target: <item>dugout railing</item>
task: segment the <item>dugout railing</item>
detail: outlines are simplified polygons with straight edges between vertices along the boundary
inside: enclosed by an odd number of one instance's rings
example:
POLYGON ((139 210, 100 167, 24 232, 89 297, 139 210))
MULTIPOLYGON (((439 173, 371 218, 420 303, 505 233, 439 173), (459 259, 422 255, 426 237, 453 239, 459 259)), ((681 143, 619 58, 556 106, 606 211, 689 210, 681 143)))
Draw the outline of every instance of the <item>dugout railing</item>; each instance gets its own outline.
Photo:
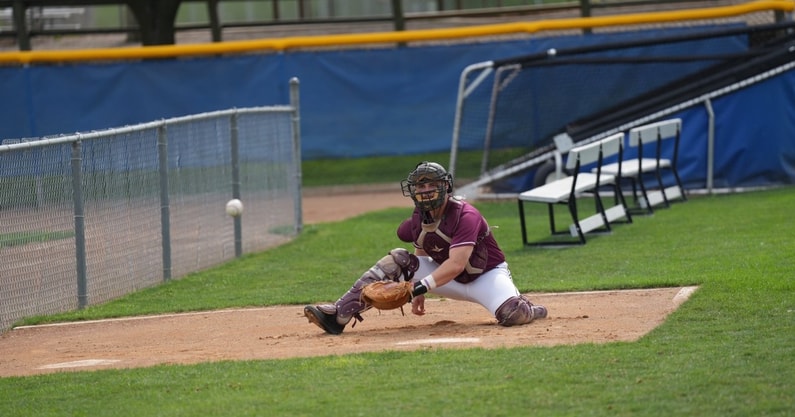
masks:
POLYGON ((106 301, 234 259, 245 253, 261 251, 290 240, 302 230, 299 80, 290 80, 290 104, 218 111, 99 131, 44 138, 4 140, 0 149, 0 333, 22 317, 66 312, 106 301), (225 214, 225 203, 234 197, 244 201, 244 215, 233 218, 225 214))

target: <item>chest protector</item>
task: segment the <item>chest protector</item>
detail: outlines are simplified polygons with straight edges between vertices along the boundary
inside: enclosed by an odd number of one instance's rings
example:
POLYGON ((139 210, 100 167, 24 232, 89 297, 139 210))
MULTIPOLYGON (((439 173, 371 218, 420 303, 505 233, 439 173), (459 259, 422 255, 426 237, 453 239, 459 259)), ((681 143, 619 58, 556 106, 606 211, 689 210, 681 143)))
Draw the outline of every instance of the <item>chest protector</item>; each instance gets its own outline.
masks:
MULTIPOLYGON (((457 230, 461 215, 463 205, 454 200, 450 200, 453 210, 446 210, 446 215, 440 220, 430 224, 423 223, 415 244, 422 249, 436 262, 440 264, 449 258, 449 251, 452 240, 450 236, 457 230)), ((455 282, 466 283, 476 280, 484 271, 488 260, 488 251, 486 245, 481 242, 491 233, 489 229, 477 238, 473 251, 463 272, 456 277, 455 282)))

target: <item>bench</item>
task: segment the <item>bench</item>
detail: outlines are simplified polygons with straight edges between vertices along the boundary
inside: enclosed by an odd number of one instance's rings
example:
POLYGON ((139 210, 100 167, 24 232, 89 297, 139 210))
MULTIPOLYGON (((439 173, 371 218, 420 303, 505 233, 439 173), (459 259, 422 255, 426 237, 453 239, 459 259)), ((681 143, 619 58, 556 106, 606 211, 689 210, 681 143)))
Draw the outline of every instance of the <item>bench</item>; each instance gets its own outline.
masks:
POLYGON ((622 173, 620 179, 630 181, 635 206, 629 211, 636 213, 653 214, 653 207, 661 205, 668 208, 671 202, 678 199, 685 201, 686 197, 677 169, 677 158, 682 124, 681 119, 670 119, 634 128, 629 131, 628 146, 638 148, 636 158, 629 158, 620 164, 616 163, 608 164, 602 167, 602 173, 607 174, 617 175, 620 169, 622 173), (670 158, 663 156, 663 141, 673 138, 673 145, 670 158), (663 175, 666 171, 671 172, 675 181, 674 185, 666 187, 663 181, 663 175), (653 145, 654 151, 651 157, 644 156, 644 149, 647 144, 653 145), (652 177, 655 186, 647 187, 645 179, 652 177))
POLYGON ((610 224, 624 217, 627 222, 631 222, 631 215, 627 212, 625 202, 616 180, 622 174, 606 174, 601 169, 604 160, 616 155, 620 171, 620 163, 623 152, 624 133, 618 133, 598 141, 569 149, 566 167, 573 174, 518 194, 519 213, 523 245, 528 246, 552 246, 581 245, 586 243, 585 235, 594 231, 611 232, 610 224), (535 242, 528 242, 525 207, 525 203, 540 203, 547 204, 549 219, 550 231, 554 238, 535 242), (572 223, 567 230, 558 230, 555 219, 555 205, 567 205, 572 223), (587 194, 593 196, 596 204, 596 213, 583 217, 579 214, 578 199, 587 194), (614 204, 607 209, 598 191, 605 186, 610 186, 614 192, 614 204), (594 172, 584 170, 595 164, 594 172))
MULTIPOLYGON (((85 14, 85 8, 79 7, 31 7, 26 9, 26 22, 33 30, 45 30, 80 29, 82 25, 78 22, 72 22, 85 14)), ((4 8, 0 10, 0 29, 5 30, 15 30, 14 23, 13 8, 4 8)))

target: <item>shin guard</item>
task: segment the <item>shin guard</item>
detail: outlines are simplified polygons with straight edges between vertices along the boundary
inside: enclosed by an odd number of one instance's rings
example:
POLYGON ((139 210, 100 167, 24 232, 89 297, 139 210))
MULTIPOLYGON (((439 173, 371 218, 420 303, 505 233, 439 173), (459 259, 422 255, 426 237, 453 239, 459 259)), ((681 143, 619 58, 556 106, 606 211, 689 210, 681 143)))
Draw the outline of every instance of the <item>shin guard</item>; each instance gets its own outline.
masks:
POLYGON ((364 287, 372 282, 387 280, 391 281, 410 280, 419 267, 419 261, 416 256, 401 248, 396 248, 391 251, 363 274, 343 296, 339 298, 335 304, 338 321, 346 323, 353 317, 360 321, 362 320, 360 314, 371 307, 361 300, 361 292, 364 287))

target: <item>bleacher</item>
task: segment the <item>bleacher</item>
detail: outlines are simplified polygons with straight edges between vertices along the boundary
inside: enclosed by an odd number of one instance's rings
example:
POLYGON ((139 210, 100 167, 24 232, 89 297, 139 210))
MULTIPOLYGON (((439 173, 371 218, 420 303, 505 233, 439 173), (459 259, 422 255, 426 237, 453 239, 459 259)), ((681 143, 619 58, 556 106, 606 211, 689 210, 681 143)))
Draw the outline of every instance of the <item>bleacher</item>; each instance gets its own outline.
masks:
MULTIPOLYGON (((82 27, 82 18, 87 10, 83 7, 33 7, 26 10, 26 23, 28 28, 39 31, 48 30, 61 30, 65 29, 76 30, 82 27)), ((14 31, 14 17, 12 8, 0 9, 0 31, 14 31)))

